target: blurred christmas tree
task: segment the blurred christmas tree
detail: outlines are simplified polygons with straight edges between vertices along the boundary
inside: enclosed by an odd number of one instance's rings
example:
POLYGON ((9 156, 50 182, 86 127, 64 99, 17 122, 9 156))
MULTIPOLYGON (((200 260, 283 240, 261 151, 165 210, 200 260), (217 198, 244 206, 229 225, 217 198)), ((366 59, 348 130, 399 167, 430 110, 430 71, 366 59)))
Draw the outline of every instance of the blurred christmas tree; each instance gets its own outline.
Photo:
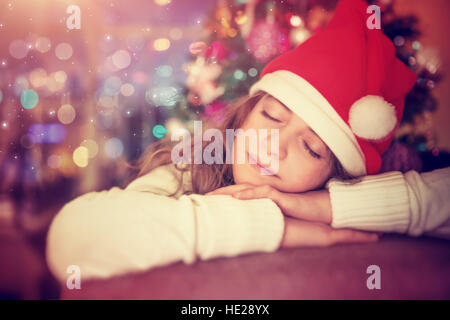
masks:
MULTIPOLYGON (((186 86, 186 100, 182 102, 184 109, 194 110, 198 114, 215 119, 222 108, 226 108, 227 103, 247 93, 251 85, 256 82, 262 69, 267 62, 286 51, 294 48, 315 33, 325 27, 332 15, 337 1, 331 0, 219 0, 205 24, 206 33, 203 39, 191 45, 192 61, 185 69, 188 75, 186 86)), ((436 147, 435 134, 433 130, 431 113, 437 108, 437 102, 431 93, 441 77, 438 71, 439 61, 436 55, 428 48, 424 48, 419 41, 420 35, 417 16, 400 16, 395 13, 393 6, 394 0, 368 0, 368 4, 380 6, 383 32, 395 43, 398 57, 419 77, 414 89, 406 96, 404 116, 397 134, 397 140, 420 152, 429 151, 436 156, 440 153, 436 147)))

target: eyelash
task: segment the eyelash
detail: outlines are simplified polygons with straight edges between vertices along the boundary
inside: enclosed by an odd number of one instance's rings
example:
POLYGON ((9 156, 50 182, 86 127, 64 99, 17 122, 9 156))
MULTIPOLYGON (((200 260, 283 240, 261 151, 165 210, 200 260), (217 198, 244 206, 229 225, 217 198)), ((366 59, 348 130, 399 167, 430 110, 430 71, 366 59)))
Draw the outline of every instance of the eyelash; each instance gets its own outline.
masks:
POLYGON ((307 141, 303 141, 303 143, 305 147, 312 157, 319 159, 321 158, 321 156, 312 150, 306 142, 307 141))
POLYGON ((283 122, 270 116, 267 112, 263 110, 261 113, 263 116, 273 121, 278 122, 283 122))
MULTIPOLYGON (((305 147, 312 157, 317 158, 315 159, 320 159, 321 157, 320 155, 313 151, 307 143, 303 140, 304 147, 305 147)), ((273 121, 277 122, 281 122, 281 121, 270 116, 267 112, 263 110, 261 113, 263 116, 273 121)))

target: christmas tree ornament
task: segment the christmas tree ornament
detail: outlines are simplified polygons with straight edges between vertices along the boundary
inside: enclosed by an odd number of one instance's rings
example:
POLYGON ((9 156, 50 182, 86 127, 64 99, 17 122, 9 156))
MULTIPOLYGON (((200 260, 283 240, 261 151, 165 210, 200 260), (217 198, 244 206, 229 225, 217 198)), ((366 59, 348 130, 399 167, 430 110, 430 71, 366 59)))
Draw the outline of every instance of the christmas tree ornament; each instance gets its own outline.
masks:
POLYGON ((289 37, 289 31, 285 28, 281 27, 275 20, 275 9, 271 1, 267 3, 267 15, 265 20, 256 23, 251 30, 247 40, 248 49, 256 60, 263 63, 268 61, 272 58, 281 54, 290 49, 291 45, 289 37))
POLYGON ((184 68, 188 76, 186 80, 186 86, 192 93, 198 95, 201 104, 207 104, 224 94, 224 86, 218 86, 215 81, 222 73, 222 65, 215 63, 207 63, 204 58, 198 57, 195 61, 189 64, 184 68))
POLYGON ((223 122, 224 118, 224 112, 226 108, 226 103, 222 101, 218 101, 210 104, 205 107, 204 115, 213 123, 217 125, 218 125, 223 122))

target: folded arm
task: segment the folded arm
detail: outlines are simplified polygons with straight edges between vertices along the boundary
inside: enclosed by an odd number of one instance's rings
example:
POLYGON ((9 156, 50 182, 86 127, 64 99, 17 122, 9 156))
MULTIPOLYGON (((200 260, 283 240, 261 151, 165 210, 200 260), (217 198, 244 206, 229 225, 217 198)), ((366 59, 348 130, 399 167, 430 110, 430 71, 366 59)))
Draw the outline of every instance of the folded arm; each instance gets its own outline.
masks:
MULTIPOLYGON (((65 205, 56 216, 51 224, 47 238, 47 262, 54 275, 63 282, 68 275, 66 271, 68 266, 75 265, 80 267, 82 278, 108 277, 129 272, 146 270, 152 267, 165 265, 178 261, 192 264, 197 258, 203 260, 223 256, 229 257, 251 252, 271 252, 279 248, 284 230, 284 222, 282 212, 271 199, 258 199, 250 201, 241 201, 225 195, 208 196, 195 194, 181 196, 177 198, 149 192, 142 191, 142 187, 150 181, 141 179, 142 183, 129 185, 125 190, 115 187, 106 191, 86 193, 65 205)), ((164 189, 161 193, 170 192, 164 189)))
POLYGON ((406 233, 415 237, 425 233, 437 236, 450 238, 450 167, 420 174, 415 171, 410 171, 404 174, 397 172, 390 172, 373 176, 366 176, 356 183, 333 180, 328 183, 332 207, 332 226, 339 228, 344 227, 349 227, 366 230, 406 233))

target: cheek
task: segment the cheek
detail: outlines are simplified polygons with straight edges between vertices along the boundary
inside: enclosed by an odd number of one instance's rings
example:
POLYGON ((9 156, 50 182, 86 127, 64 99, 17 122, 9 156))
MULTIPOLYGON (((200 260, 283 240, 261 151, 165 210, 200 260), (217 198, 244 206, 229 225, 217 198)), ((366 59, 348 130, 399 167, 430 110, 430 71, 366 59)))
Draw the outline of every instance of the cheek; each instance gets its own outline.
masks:
POLYGON ((246 167, 242 164, 238 163, 237 154, 237 146, 236 142, 237 138, 234 139, 233 148, 233 157, 232 170, 234 182, 237 184, 243 183, 247 182, 246 176, 247 176, 245 168, 246 167))
POLYGON ((330 166, 327 166, 325 162, 315 160, 302 157, 303 158, 292 162, 284 168, 284 174, 282 178, 282 184, 286 191, 293 192, 304 192, 316 189, 322 186, 329 179, 331 171, 330 166))
POLYGON ((252 169, 247 166, 243 164, 232 163, 232 167, 233 179, 235 184, 242 184, 244 183, 255 184, 255 176, 251 174, 253 173, 251 171, 252 169))

